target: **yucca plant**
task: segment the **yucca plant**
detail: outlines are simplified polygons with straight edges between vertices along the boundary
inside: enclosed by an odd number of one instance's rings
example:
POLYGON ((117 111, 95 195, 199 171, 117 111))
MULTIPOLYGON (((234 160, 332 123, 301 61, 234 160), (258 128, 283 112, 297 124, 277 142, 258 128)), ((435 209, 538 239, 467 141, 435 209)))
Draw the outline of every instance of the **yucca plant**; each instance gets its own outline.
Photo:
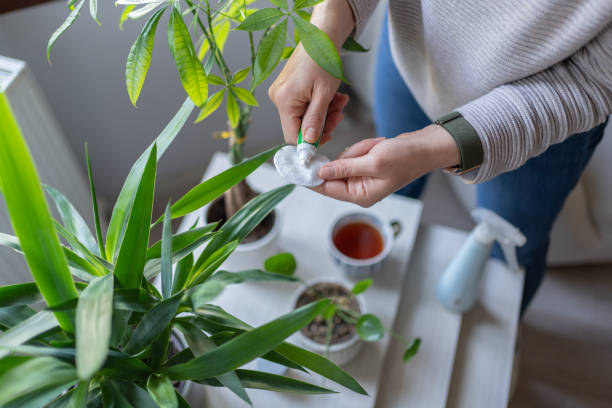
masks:
MULTIPOLYGON (((256 89, 273 72, 280 60, 289 57, 299 42, 318 65, 335 77, 344 80, 342 64, 339 54, 329 37, 325 33, 309 22, 310 16, 308 9, 324 0, 295 0, 291 6, 287 0, 269 0, 268 7, 254 7, 255 0, 147 0, 116 0, 115 4, 124 7, 120 22, 120 27, 127 21, 149 17, 132 46, 127 59, 125 74, 127 92, 132 103, 136 104, 151 62, 155 34, 161 19, 164 15, 168 16, 167 35, 170 52, 175 62, 182 85, 188 96, 183 109, 194 109, 194 104, 201 110, 195 122, 203 120, 217 110, 225 99, 228 130, 215 133, 217 136, 228 140, 230 157, 232 164, 240 163, 243 159, 243 148, 247 135, 253 106, 258 106, 256 89), (248 46, 249 54, 236 69, 231 68, 224 54, 224 47, 230 34, 240 34, 248 46), (293 24, 295 30, 289 30, 289 21, 293 24)), ((230 217, 256 195, 244 180, 226 191, 224 199, 226 219, 230 217)), ((68 6, 71 10, 66 20, 53 34, 48 42, 47 57, 59 36, 75 21, 86 0, 68 0, 68 6)), ((360 52, 367 51, 350 37, 342 47, 347 50, 360 52)), ((98 0, 89 0, 89 10, 92 18, 97 21, 98 0)), ((266 233, 257 229, 254 235, 261 236, 266 233)), ((110 230, 117 230, 118 224, 110 224, 110 230)))
POLYGON ((295 369, 315 372, 355 392, 366 394, 361 386, 348 374, 324 358, 285 342, 286 338, 304 326, 326 307, 328 300, 314 302, 255 328, 210 303, 227 285, 251 280, 289 282, 295 280, 290 276, 258 270, 229 272, 218 269, 241 241, 294 187, 287 185, 259 195, 244 206, 219 229, 213 223, 173 235, 170 221, 200 208, 243 179, 273 155, 277 147, 259 154, 196 186, 172 205, 168 204, 165 213, 157 222, 162 225, 162 239, 149 247, 149 232, 152 227, 152 213, 157 162, 176 135, 185 116, 175 117, 132 167, 112 213, 120 228, 108 231, 105 240, 100 225, 90 161, 87 157, 96 235, 61 193, 49 186, 44 187, 60 213, 60 221, 52 218, 38 177, 26 144, 12 115, 8 100, 0 93, 0 186, 16 236, 0 234, 0 243, 24 255, 35 282, 0 287, 0 407, 183 407, 189 405, 174 388, 173 382, 189 380, 208 385, 226 387, 248 403, 247 387, 280 392, 312 394, 333 392, 328 389, 287 377, 240 368, 258 356, 295 369), (169 350, 174 329, 180 331, 189 346, 178 353, 169 350), (150 282, 159 274, 161 278, 161 292, 150 282), (196 257, 193 251, 203 247, 201 254, 196 257))

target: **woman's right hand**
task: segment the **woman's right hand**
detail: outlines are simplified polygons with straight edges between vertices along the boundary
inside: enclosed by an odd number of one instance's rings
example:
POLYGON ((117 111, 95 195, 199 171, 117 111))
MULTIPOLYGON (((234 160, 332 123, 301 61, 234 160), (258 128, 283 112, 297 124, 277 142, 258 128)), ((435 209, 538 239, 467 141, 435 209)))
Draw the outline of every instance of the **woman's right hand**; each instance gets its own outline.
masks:
MULTIPOLYGON (((296 144, 298 132, 301 128, 304 141, 314 143, 322 133, 321 144, 330 139, 331 133, 343 118, 342 111, 349 99, 348 95, 337 92, 340 81, 324 70, 310 57, 301 44, 298 44, 285 66, 269 89, 269 97, 278 109, 284 136, 286 143, 296 144)), ((354 20, 351 9, 346 0, 327 0, 315 7, 310 22, 328 34, 328 35, 338 50, 354 27, 354 20)))

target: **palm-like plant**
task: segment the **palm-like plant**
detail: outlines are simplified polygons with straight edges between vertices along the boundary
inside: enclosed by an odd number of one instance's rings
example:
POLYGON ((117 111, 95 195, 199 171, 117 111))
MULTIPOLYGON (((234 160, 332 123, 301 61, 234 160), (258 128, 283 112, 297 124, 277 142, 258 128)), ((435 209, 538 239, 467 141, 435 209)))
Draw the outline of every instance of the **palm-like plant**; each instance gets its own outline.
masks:
MULTIPOLYGON (((258 105, 255 93, 257 87, 274 71, 280 60, 289 57, 299 42, 320 67, 338 78, 344 80, 342 64, 339 54, 329 37, 325 33, 309 22, 310 15, 306 10, 324 0, 295 0, 291 7, 286 0, 268 0, 271 7, 253 8, 254 0, 219 0, 215 5, 209 0, 116 0, 116 4, 124 7, 119 26, 128 20, 134 20, 150 16, 132 46, 127 59, 125 76, 127 91, 132 103, 136 104, 151 62, 155 34, 161 18, 164 14, 169 16, 167 31, 169 49, 175 62, 180 79, 188 97, 182 109, 190 110, 197 106, 201 110, 195 122, 203 120, 217 110, 225 99, 228 131, 217 132, 218 136, 228 140, 231 163, 236 165, 243 160, 243 145, 246 139, 253 107, 258 105), (231 69, 224 56, 224 47, 228 36, 233 33, 243 33, 249 47, 249 60, 236 70, 231 69), (287 30, 289 20, 293 23, 294 31, 287 30), (263 34, 256 40, 256 31, 263 34), (196 39, 195 46, 192 37, 196 39)), ((225 213, 228 218, 256 195, 244 180, 225 192, 225 213)), ((58 37, 75 21, 86 0, 68 0, 68 5, 71 10, 66 20, 50 38, 47 49, 47 56, 58 37)), ((350 37, 342 47, 347 50, 361 52, 367 51, 350 37)), ((97 21, 97 0, 89 0, 89 8, 92 18, 97 21)), ((111 223, 109 228, 116 231, 118 224, 111 223)))
POLYGON ((239 368, 246 363, 260 357, 297 369, 313 371, 356 392, 366 393, 353 378, 324 358, 285 342, 286 338, 304 326, 327 306, 327 299, 312 303, 254 329, 210 302, 228 285, 250 280, 293 281, 293 277, 259 270, 229 272, 217 270, 241 241, 294 187, 289 185, 261 194, 246 204, 217 231, 214 223, 173 235, 170 221, 200 208, 243 179, 274 154, 277 148, 263 152, 196 186, 174 204, 168 205, 164 216, 151 225, 157 161, 175 137, 187 115, 175 117, 132 167, 111 215, 120 228, 108 231, 105 240, 101 231, 90 164, 87 159, 95 223, 95 236, 74 208, 62 194, 50 187, 45 187, 61 215, 61 223, 51 217, 42 188, 26 144, 13 118, 6 98, 0 93, 0 184, 16 236, 0 234, 0 243, 24 254, 35 282, 0 287, 0 407, 83 407, 87 406, 170 407, 188 406, 172 385, 173 381, 189 380, 228 388, 249 403, 245 388, 261 388, 273 391, 299 393, 328 393, 328 389, 286 377, 239 368), (189 347, 177 354, 169 353, 171 333, 175 328, 183 334, 189 347), (162 240, 149 247, 149 231, 157 222, 163 225, 162 240), (161 274, 161 293, 150 281, 161 274), (196 257, 193 251, 203 247, 201 254, 196 257), (67 244, 60 243, 58 233, 67 244))

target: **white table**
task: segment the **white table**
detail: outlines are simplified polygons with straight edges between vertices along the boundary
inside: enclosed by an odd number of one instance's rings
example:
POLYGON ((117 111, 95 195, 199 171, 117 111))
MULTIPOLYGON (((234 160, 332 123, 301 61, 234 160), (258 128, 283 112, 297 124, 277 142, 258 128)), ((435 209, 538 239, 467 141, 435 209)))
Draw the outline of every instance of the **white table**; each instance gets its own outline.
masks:
MULTIPOLYGON (((505 407, 507 403, 523 276, 508 271, 502 263, 492 260, 488 263, 480 301, 473 310, 462 316, 447 312, 434 299, 434 289, 441 272, 465 240, 467 233, 439 226, 421 227, 413 249, 421 207, 420 202, 399 197, 389 197, 369 210, 390 219, 400 218, 404 225, 404 235, 396 244, 382 276, 375 277, 375 284, 366 294, 366 303, 369 311, 378 315, 386 326, 390 327, 397 312, 394 329, 409 339, 418 336, 422 338, 420 353, 405 365, 401 360, 403 345, 388 339, 366 345, 357 359, 344 368, 369 392, 370 397, 364 397, 343 389, 314 375, 308 376, 291 371, 289 375, 341 391, 341 394, 313 396, 292 396, 253 390, 248 391, 256 407, 423 407, 429 408, 456 407, 505 407), (412 256, 408 265, 407 259, 412 249, 412 256)), ((296 254, 298 262, 298 275, 305 279, 325 273, 337 278, 341 277, 334 269, 322 239, 328 224, 335 215, 358 208, 352 205, 323 198, 301 187, 280 204, 285 218, 281 232, 282 243, 254 254, 234 254, 224 266, 230 270, 258 267, 268 255, 287 249, 296 254), (296 210, 314 202, 318 204, 318 222, 309 215, 296 216, 296 210), (310 246, 303 254, 297 249, 307 241, 310 246)), ((277 283, 251 283, 229 287, 215 302, 252 324, 258 325, 289 311, 288 298, 296 288, 277 283)), ((189 398, 196 406, 239 407, 246 406, 226 389, 197 387, 189 398)), ((273 170, 264 166, 249 178, 253 187, 266 190, 282 184, 273 170)), ((208 168, 205 179, 219 172, 227 165, 224 155, 216 154, 208 168)), ((193 224, 197 213, 182 222, 185 227, 193 224)))

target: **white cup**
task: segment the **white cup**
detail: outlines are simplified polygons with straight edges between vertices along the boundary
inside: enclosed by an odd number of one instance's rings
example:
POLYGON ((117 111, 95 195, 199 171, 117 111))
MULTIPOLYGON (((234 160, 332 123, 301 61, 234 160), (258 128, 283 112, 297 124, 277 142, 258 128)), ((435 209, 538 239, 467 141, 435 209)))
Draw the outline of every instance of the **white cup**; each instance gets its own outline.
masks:
POLYGON ((352 278, 365 278, 370 276, 381 270, 384 261, 391 251, 395 237, 401 232, 401 224, 397 221, 385 222, 375 215, 365 212, 353 212, 338 217, 332 224, 328 234, 328 246, 330 254, 338 268, 352 278), (358 259, 349 257, 340 251, 335 245, 333 238, 337 231, 343 226, 353 223, 365 223, 375 228, 381 235, 383 242, 383 248, 381 252, 373 257, 365 259, 358 259))

